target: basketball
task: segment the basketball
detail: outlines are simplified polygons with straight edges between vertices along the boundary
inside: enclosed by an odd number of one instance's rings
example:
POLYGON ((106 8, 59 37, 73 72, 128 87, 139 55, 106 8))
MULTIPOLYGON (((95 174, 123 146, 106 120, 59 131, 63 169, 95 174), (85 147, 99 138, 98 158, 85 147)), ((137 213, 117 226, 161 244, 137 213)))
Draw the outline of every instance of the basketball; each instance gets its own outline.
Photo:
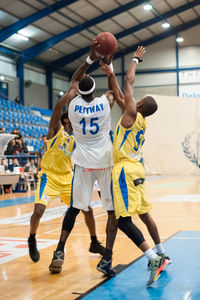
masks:
POLYGON ((117 46, 117 41, 113 34, 112 34, 108 32, 101 32, 103 33, 99 33, 95 39, 100 43, 100 46, 97 51, 99 53, 104 56, 108 56, 108 55, 112 54, 112 53, 117 46))

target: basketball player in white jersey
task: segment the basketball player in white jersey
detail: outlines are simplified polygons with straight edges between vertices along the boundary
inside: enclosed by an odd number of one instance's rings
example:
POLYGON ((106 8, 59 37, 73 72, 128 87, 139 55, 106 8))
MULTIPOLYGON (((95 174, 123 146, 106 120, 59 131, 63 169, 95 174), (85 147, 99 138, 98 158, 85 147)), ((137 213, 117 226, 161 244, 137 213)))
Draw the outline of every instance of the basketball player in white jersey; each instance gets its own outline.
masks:
POLYGON ((89 76, 83 77, 90 64, 95 60, 103 58, 98 56, 96 51, 99 46, 98 42, 94 40, 91 44, 91 50, 86 62, 81 65, 73 75, 68 95, 69 113, 69 118, 72 124, 76 147, 73 152, 72 156, 72 160, 74 164, 74 174, 72 183, 71 206, 66 214, 64 219, 60 238, 57 249, 54 253, 53 260, 48 269, 53 273, 57 273, 61 272, 64 259, 64 249, 65 243, 74 225, 76 217, 81 210, 87 211, 90 204, 94 182, 97 180, 101 190, 102 207, 108 212, 108 218, 106 230, 106 248, 103 257, 97 266, 98 270, 109 276, 114 276, 115 273, 111 266, 112 262, 112 250, 116 235, 117 229, 117 224, 115 216, 111 193, 111 172, 113 163, 112 156, 112 144, 110 136, 111 124, 111 109, 114 103, 113 95, 109 92, 100 97, 95 97, 95 82, 93 78, 89 76), (78 83, 78 96, 76 93, 76 86, 78 83))

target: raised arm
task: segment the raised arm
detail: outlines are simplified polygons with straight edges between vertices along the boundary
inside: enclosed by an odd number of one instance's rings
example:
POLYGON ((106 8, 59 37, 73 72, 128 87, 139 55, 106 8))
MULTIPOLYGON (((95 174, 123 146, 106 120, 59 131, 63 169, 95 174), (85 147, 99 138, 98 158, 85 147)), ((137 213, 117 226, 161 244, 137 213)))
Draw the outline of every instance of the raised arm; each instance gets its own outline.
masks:
POLYGON ((84 63, 80 65, 73 75, 71 81, 69 91, 68 93, 69 95, 66 105, 68 106, 73 98, 76 97, 78 83, 83 76, 86 76, 86 74, 85 74, 89 66, 95 61, 99 60, 103 58, 97 51, 100 46, 100 45, 95 39, 91 42, 90 49, 90 55, 89 55, 84 63))
POLYGON ((135 121, 137 113, 136 107, 136 103, 133 92, 133 86, 135 79, 135 75, 138 62, 140 62, 142 57, 145 53, 145 48, 141 46, 139 46, 134 54, 133 59, 133 60, 130 65, 126 75, 125 82, 124 96, 125 100, 125 110, 121 121, 121 125, 126 128, 128 128, 132 126, 135 121))
POLYGON ((50 139, 54 137, 61 127, 62 126, 61 123, 60 119, 63 111, 64 106, 67 104, 68 100, 68 93, 66 93, 60 98, 55 107, 53 111, 53 113, 50 120, 49 126, 49 130, 47 135, 47 139, 50 139))
MULTIPOLYGON (((105 64, 109 66, 112 72, 114 73, 114 71, 112 61, 114 56, 118 49, 116 48, 118 47, 116 47, 111 54, 112 55, 107 56, 104 58, 105 64)), ((108 81, 108 89, 111 90, 112 90, 112 86, 110 77, 108 76, 107 75, 108 81)))
POLYGON ((80 81, 80 80, 84 75, 90 65, 95 61, 99 60, 103 58, 104 57, 97 52, 100 45, 97 41, 97 40, 94 39, 91 43, 90 46, 90 54, 87 58, 85 62, 76 70, 72 77, 72 82, 75 81, 80 81))
POLYGON ((110 88, 113 91, 114 95, 114 97, 117 103, 122 110, 123 112, 125 109, 125 103, 124 96, 119 86, 116 78, 114 74, 114 73, 109 66, 101 61, 100 62, 100 67, 105 73, 109 79, 110 85, 109 89, 110 88))

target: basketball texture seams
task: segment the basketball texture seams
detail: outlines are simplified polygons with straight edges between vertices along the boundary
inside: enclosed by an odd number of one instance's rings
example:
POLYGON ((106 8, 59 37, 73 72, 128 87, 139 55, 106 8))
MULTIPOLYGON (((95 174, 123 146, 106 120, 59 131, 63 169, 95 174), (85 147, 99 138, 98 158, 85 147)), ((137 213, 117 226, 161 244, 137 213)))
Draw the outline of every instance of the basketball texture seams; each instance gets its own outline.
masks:
POLYGON ((96 38, 97 41, 99 42, 100 46, 97 51, 102 55, 105 56, 112 54, 112 53, 117 46, 117 41, 113 34, 112 34, 108 32, 103 32, 99 34, 98 34, 96 38))

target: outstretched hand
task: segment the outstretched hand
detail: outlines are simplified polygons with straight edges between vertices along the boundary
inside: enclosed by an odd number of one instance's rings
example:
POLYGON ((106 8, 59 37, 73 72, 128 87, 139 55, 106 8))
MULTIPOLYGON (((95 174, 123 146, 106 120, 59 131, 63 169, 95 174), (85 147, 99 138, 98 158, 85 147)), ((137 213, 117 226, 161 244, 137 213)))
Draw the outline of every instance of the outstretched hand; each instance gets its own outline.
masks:
POLYGON ((98 48, 100 47, 100 43, 95 39, 91 42, 90 47, 90 59, 94 61, 97 60, 103 59, 105 57, 103 56, 102 55, 98 53, 98 48))
POLYGON ((100 68, 103 72, 104 71, 105 74, 109 77, 110 77, 114 74, 113 73, 108 65, 106 64, 102 61, 100 61, 100 68))
POLYGON ((143 46, 139 46, 135 52, 133 56, 134 57, 138 57, 140 60, 142 58, 146 51, 144 47, 143 46))

